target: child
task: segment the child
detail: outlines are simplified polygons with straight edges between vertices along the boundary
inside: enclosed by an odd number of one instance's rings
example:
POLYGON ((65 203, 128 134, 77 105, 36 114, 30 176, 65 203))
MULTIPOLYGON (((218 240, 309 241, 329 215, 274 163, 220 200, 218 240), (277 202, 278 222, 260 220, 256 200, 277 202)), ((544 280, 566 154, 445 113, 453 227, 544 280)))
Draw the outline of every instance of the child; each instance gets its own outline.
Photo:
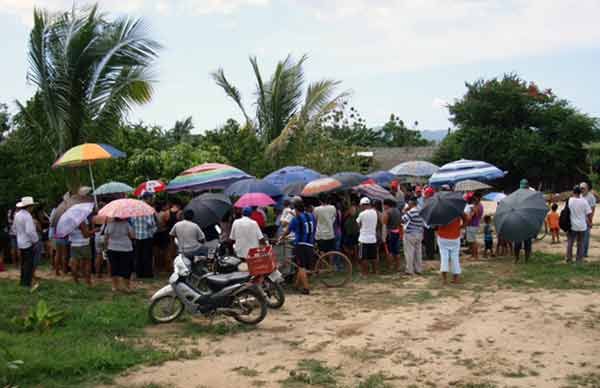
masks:
POLYGON ((491 255, 491 257, 494 257, 493 240, 491 221, 491 215, 485 215, 483 219, 484 223, 484 242, 485 246, 484 253, 484 257, 487 258, 488 256, 488 251, 491 255))
POLYGON ((560 229, 559 224, 559 219, 560 217, 558 211, 557 213, 558 206, 555 202, 551 206, 551 210, 548 214, 546 218, 546 228, 550 229, 552 237, 552 244, 560 243, 559 232, 560 229))

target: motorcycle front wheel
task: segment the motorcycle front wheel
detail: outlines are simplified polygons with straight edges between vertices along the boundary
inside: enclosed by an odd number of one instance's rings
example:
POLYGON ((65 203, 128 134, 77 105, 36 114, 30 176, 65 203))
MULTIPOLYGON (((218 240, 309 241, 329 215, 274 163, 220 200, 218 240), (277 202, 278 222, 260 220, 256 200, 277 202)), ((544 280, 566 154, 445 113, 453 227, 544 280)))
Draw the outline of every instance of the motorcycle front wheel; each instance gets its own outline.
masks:
POLYGON ((268 308, 274 309, 278 309, 282 307, 285 301, 285 294, 282 286, 278 283, 272 281, 267 277, 262 285, 266 300, 268 308))
POLYGON ((184 304, 174 295, 166 295, 152 301, 149 310, 149 318, 155 323, 168 323, 177 319, 184 311, 184 304))
POLYGON ((267 311, 267 303, 261 291, 254 288, 248 288, 235 295, 231 306, 236 312, 232 315, 235 320, 241 323, 249 325, 255 325, 261 322, 266 317, 267 311))

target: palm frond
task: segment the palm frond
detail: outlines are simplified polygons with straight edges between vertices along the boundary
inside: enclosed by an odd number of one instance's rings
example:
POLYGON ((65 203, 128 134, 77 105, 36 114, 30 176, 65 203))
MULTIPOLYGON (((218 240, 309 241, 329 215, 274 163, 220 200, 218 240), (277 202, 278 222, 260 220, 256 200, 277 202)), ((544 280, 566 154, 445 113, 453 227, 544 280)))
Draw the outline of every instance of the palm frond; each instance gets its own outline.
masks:
POLYGON ((222 68, 219 68, 218 70, 211 73, 213 80, 224 90, 228 97, 232 98, 242 112, 244 116, 247 123, 251 121, 249 117, 246 112, 242 102, 241 94, 238 89, 238 88, 231 84, 226 77, 222 68))

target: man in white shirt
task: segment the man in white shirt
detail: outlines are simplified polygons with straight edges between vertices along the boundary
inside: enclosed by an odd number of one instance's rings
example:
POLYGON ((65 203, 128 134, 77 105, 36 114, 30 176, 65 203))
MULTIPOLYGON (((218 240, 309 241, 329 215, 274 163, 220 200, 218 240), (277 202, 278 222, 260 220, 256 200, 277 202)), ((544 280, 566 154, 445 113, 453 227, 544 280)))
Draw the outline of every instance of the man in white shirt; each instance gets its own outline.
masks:
POLYGON ((243 216, 233 222, 230 237, 233 243, 236 256, 243 259, 247 258, 248 252, 250 249, 259 247, 260 244, 264 244, 265 242, 264 238, 258 223, 250 218, 252 212, 252 208, 245 208, 243 211, 243 216))
POLYGON ((369 274, 369 262, 373 262, 373 272, 377 274, 377 235, 378 215, 376 210, 372 208, 370 198, 363 197, 360 201, 360 205, 362 210, 357 217, 357 222, 360 226, 358 242, 359 242, 359 252, 360 264, 363 277, 369 274))
POLYGON ((585 233, 591 223, 592 210, 587 200, 580 196, 582 192, 580 186, 575 186, 573 190, 573 196, 568 201, 568 205, 570 212, 571 229, 568 233, 568 235, 566 258, 568 263, 572 263, 572 257, 573 245, 575 241, 577 242, 576 261, 577 265, 583 263, 583 242, 585 233))
POLYGON ((33 252, 34 246, 39 240, 36 228, 32 217, 31 212, 36 204, 32 197, 23 197, 16 206, 18 210, 14 218, 13 226, 16 234, 17 244, 21 254, 21 262, 20 285, 26 287, 31 287, 32 285, 34 266, 34 254, 33 252))
POLYGON ((335 230, 334 226, 336 218, 337 212, 336 208, 325 198, 320 198, 320 205, 313 210, 313 214, 315 217, 317 222, 316 233, 316 242, 318 247, 321 252, 325 253, 336 250, 335 230))
POLYGON ((587 201, 590 206, 591 210, 592 210, 591 217, 592 222, 588 226, 584 234, 583 249, 583 256, 588 257, 589 246, 591 230, 592 228, 595 211, 595 207, 597 203, 595 195, 590 191, 590 186, 585 182, 580 183, 581 191, 581 196, 587 201))

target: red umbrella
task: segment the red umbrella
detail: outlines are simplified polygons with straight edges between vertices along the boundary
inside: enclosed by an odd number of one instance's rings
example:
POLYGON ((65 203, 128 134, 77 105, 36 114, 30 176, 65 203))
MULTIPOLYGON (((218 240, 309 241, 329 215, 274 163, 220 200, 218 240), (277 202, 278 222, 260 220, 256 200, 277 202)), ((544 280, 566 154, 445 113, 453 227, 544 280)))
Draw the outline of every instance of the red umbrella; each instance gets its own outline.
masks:
POLYGON ((166 184, 159 180, 150 180, 145 182, 144 182, 138 186, 134 192, 134 196, 140 197, 146 193, 150 193, 153 194, 165 191, 166 189, 166 184))
POLYGON ((235 207, 240 208, 257 206, 261 206, 259 207, 274 205, 276 202, 272 198, 267 195, 263 193, 248 193, 240 197, 238 201, 234 205, 235 207))

